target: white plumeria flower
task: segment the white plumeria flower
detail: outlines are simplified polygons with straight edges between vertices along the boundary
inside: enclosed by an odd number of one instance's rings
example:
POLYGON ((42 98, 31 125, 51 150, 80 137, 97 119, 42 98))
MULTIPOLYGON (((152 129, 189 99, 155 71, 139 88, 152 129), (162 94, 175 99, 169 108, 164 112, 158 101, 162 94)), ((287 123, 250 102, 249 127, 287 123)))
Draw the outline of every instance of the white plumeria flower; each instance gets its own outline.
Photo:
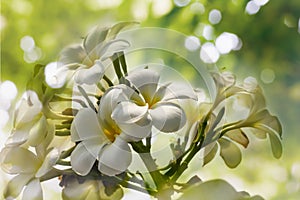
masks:
POLYGON ((11 134, 8 139, 6 143, 7 146, 13 146, 20 145, 28 141, 30 146, 35 146, 39 144, 43 139, 47 133, 47 129, 48 123, 45 117, 42 113, 42 104, 39 99, 37 94, 33 91, 29 90, 22 95, 21 100, 17 104, 15 112, 14 121, 14 126, 11 134))
MULTIPOLYGON (((118 174, 126 170, 131 162, 132 159, 131 150, 127 142, 122 138, 118 136, 123 133, 119 127, 111 117, 113 111, 120 101, 128 99, 120 88, 112 88, 105 93, 101 99, 100 104, 99 112, 97 113, 91 109, 87 108, 81 109, 75 117, 71 127, 71 136, 73 141, 77 142, 81 141, 74 150, 71 155, 71 164, 74 171, 81 175, 87 175, 93 166, 96 160, 98 160, 98 170, 104 174, 111 176, 118 174)), ((149 124, 150 120, 146 118, 137 118, 136 120, 132 120, 131 124, 136 123, 136 127, 140 128, 142 123, 149 124)), ((150 133, 150 127, 148 133, 144 136, 140 137, 142 138, 146 136, 150 133)))
POLYGON ((26 187, 23 193, 23 199, 41 200, 43 199, 43 195, 40 180, 41 177, 50 172, 53 167, 57 161, 59 157, 59 153, 56 149, 52 149, 50 152, 45 155, 43 155, 37 152, 37 155, 26 149, 22 147, 17 146, 15 147, 5 147, 0 153, 0 161, 2 169, 7 173, 12 174, 16 174, 16 176, 11 180, 9 182, 4 193, 5 198, 8 199, 16 198, 21 192, 26 185, 26 187))
MULTIPOLYGON (((136 70, 129 74, 126 78, 132 85, 133 89, 125 85, 118 86, 122 88, 129 100, 120 102, 116 107, 112 114, 112 117, 123 131, 127 135, 133 137, 139 137, 136 133, 136 131, 130 129, 131 120, 137 117, 141 118, 146 117, 150 119, 153 126, 160 131, 166 133, 175 132, 182 128, 186 121, 186 116, 183 110, 176 102, 177 100, 186 99, 198 99, 192 88, 185 84, 169 83, 159 86, 159 81, 160 77, 158 73, 150 69, 144 69, 140 70, 136 70)), ((146 135, 149 131, 143 127, 137 132, 142 135, 146 135), (142 134, 143 130, 146 133, 142 134)))
POLYGON ((104 63, 109 58, 115 53, 123 51, 130 45, 127 41, 120 39, 115 39, 115 34, 123 28, 120 28, 116 31, 118 24, 111 28, 105 28, 97 27, 84 39, 83 44, 74 45, 66 48, 62 51, 60 61, 64 65, 57 71, 64 71, 61 69, 66 69, 75 70, 74 76, 75 80, 78 84, 93 84, 99 81, 103 76, 108 63, 104 63))
MULTIPOLYGON (((71 161, 72 169, 77 173, 81 175, 87 175, 93 166, 96 160, 100 161, 99 162, 98 167, 99 171, 104 174, 112 176, 113 175, 118 174, 126 170, 129 165, 131 161, 131 151, 126 141, 125 142, 122 138, 115 136, 121 133, 116 130, 113 132, 109 132, 100 124, 104 123, 100 120, 99 114, 95 113, 92 109, 86 108, 79 111, 74 120, 72 124, 71 132, 73 141, 81 141, 74 150, 71 155, 71 161), (109 135, 104 134, 108 133, 109 135)), ((109 127, 108 124, 104 127, 109 127)), ((114 127, 110 127, 112 129, 114 127)))

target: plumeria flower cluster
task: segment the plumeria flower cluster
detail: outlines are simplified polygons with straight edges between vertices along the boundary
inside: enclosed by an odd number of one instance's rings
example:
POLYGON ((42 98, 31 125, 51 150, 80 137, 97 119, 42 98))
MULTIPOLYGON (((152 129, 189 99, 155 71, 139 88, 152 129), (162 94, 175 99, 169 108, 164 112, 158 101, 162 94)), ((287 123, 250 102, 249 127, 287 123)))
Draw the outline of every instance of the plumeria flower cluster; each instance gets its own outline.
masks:
MULTIPOLYGON (((225 181, 202 182, 199 177, 193 176, 186 184, 178 181, 198 152, 204 153, 203 166, 209 162, 219 153, 227 166, 231 168, 237 167, 241 160, 240 146, 247 148, 249 140, 247 135, 253 134, 260 138, 269 137, 273 154, 277 159, 282 155, 282 149, 280 140, 282 132, 279 120, 268 111, 262 91, 254 78, 249 77, 241 84, 236 83, 235 77, 229 72, 211 74, 215 83, 216 96, 210 100, 203 89, 193 87, 186 83, 179 83, 178 81, 164 82, 159 71, 146 65, 137 69, 128 71, 125 56, 126 48, 131 45, 128 41, 118 38, 119 31, 136 23, 124 22, 105 28, 97 27, 85 37, 82 44, 73 45, 64 49, 56 66, 37 65, 27 86, 27 90, 16 105, 11 132, 4 147, 0 153, 1 166, 4 171, 15 176, 6 187, 4 197, 8 199, 17 197, 22 193, 24 199, 43 199, 41 182, 54 178, 59 178, 63 200, 100 199, 121 199, 124 194, 123 189, 127 188, 148 194, 158 199, 170 199, 174 193, 184 194, 179 199, 193 198, 193 190, 209 190, 208 185, 218 184, 224 192, 229 192, 235 199, 252 199, 247 192, 238 192, 225 181), (173 154, 168 165, 159 167, 153 155, 154 135, 180 135, 177 140, 165 145, 173 154), (146 168, 146 172, 131 170, 134 154, 138 155, 146 168), (108 74, 109 69, 115 75, 108 74)), ((216 193, 213 189, 207 193, 216 193)))
POLYGON ((159 74, 153 70, 147 69, 141 70, 137 70, 124 77, 128 82, 130 86, 124 84, 120 84, 110 88, 102 95, 98 110, 94 110, 90 108, 84 108, 80 110, 74 119, 71 129, 71 134, 73 141, 80 142, 71 155, 71 163, 74 169, 78 174, 87 175, 93 166, 96 160, 98 161, 98 168, 101 173, 108 175, 115 175, 125 171, 128 167, 131 161, 131 151, 129 145, 130 142, 138 142, 145 138, 150 137, 153 127, 162 132, 169 133, 177 131, 182 128, 186 121, 184 110, 179 105, 172 102, 175 99, 191 98, 189 99, 197 98, 189 87, 182 93, 175 94, 169 84, 159 86, 159 74), (84 157, 86 162, 82 163, 84 157))

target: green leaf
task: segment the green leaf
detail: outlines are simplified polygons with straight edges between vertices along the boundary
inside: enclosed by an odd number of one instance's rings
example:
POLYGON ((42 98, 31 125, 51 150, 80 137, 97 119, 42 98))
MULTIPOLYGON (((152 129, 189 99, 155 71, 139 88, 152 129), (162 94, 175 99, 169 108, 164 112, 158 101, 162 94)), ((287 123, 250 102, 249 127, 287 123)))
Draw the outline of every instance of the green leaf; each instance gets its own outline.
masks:
POLYGON ((210 148, 209 150, 210 150, 206 155, 206 150, 207 146, 204 150, 205 156, 204 158, 203 165, 204 166, 210 162, 215 156, 218 150, 218 146, 216 142, 211 150, 210 148))
POLYGON ((236 129, 229 131, 224 135, 230 138, 232 140, 240 144, 245 148, 247 148, 248 144, 249 144, 249 140, 246 134, 240 129, 236 129))
POLYGON ((40 64, 36 64, 38 65, 35 65, 33 73, 33 77, 39 76, 38 75, 40 72, 41 69, 42 71, 45 66, 40 64))
POLYGON ((69 46, 65 48, 64 48, 60 54, 60 56, 59 61, 63 63, 64 64, 69 64, 68 70, 69 69, 73 70, 77 69, 84 60, 86 57, 87 56, 85 51, 82 46, 83 45, 71 45, 73 46, 69 46), (73 64, 78 64, 76 65, 71 65, 73 64))
MULTIPOLYGON (((218 199, 225 200, 241 200, 252 199, 247 193, 241 192, 237 192, 229 183, 225 181, 220 179, 215 179, 217 180, 212 180, 194 185, 183 191, 183 195, 178 199, 181 200, 220 200, 218 199)), ((255 198, 253 199, 257 200, 261 199, 255 198)))
POLYGON ((238 166, 241 161, 242 157, 241 152, 239 148, 236 144, 227 139, 223 138, 220 138, 218 141, 220 145, 221 148, 220 155, 224 161, 226 165, 230 168, 234 168, 238 166))
POLYGON ((46 86, 44 84, 45 77, 44 72, 45 65, 42 65, 39 64, 35 65, 33 74, 29 81, 28 82, 26 88, 28 90, 32 90, 36 92, 40 100, 44 99, 43 98, 43 94, 46 88, 46 86))

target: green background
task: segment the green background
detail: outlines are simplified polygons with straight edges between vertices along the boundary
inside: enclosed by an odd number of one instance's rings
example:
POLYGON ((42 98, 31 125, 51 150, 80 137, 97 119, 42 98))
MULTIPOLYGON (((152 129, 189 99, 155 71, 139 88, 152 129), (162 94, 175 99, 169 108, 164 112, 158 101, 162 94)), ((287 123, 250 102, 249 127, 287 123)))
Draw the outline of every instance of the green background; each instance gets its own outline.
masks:
POLYGON ((72 43, 80 42, 90 28, 97 24, 110 25, 120 21, 139 21, 141 27, 153 26, 173 29, 188 35, 198 36, 202 44, 209 41, 199 34, 202 24, 210 25, 214 31, 211 43, 223 32, 230 32, 235 34, 242 40, 243 46, 239 51, 233 51, 226 55, 222 55, 216 64, 220 70, 227 69, 233 71, 240 79, 250 76, 256 77, 261 85, 267 97, 267 102, 272 113, 278 115, 283 125, 283 138, 284 154, 282 158, 277 160, 272 157, 268 141, 260 141, 253 139, 253 143, 244 154, 242 164, 234 170, 228 169, 222 161, 218 158, 204 168, 193 166, 190 173, 197 170, 200 177, 206 180, 218 177, 225 178, 238 189, 243 189, 253 194, 259 194, 269 199, 295 199, 300 196, 300 161, 299 157, 300 127, 299 123, 300 111, 300 0, 271 0, 265 5, 261 7, 258 13, 250 15, 244 11, 248 1, 244 0, 209 0, 187 1, 187 6, 177 7, 172 0, 81 0, 76 1, 68 0, 1 0, 1 81, 10 80, 16 84, 20 93, 24 90, 26 82, 31 74, 35 63, 46 64, 56 60, 60 51, 63 47, 72 43), (24 59, 25 52, 20 48, 20 40, 26 35, 31 36, 35 42, 36 50, 41 53, 39 59, 33 62, 24 59), (222 15, 221 21, 214 25, 209 22, 209 12, 213 9, 218 9, 222 15), (273 81, 267 82, 260 78, 265 70, 276 76, 273 81))

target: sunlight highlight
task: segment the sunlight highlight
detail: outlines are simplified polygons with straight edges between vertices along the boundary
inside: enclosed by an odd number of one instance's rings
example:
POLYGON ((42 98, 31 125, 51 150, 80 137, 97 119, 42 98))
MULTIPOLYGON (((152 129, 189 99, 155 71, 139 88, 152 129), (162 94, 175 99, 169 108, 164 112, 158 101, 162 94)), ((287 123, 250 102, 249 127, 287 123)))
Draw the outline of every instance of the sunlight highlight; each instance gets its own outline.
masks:
POLYGON ((152 12, 155 17, 160 17, 164 15, 165 15, 170 12, 172 8, 172 4, 171 0, 163 0, 165 1, 157 0, 153 0, 152 5, 152 12))
POLYGON ((65 84, 67 75, 65 72, 65 71, 60 70, 61 68, 60 67, 61 63, 56 62, 52 62, 48 64, 47 64, 45 68, 45 74, 46 82, 50 87, 55 88, 59 88, 63 86, 65 84))
POLYGON ((271 68, 267 68, 263 70, 262 69, 260 76, 261 80, 265 83, 268 84, 272 83, 275 79, 275 74, 274 70, 270 69, 271 68))
POLYGON ((35 43, 34 39, 30 36, 27 35, 23 37, 20 41, 20 46, 23 51, 28 52, 34 49, 35 45, 35 43))
POLYGON ((179 7, 183 7, 188 5, 190 2, 190 0, 174 0, 175 5, 179 7))
POLYGON ((245 9, 246 13, 250 14, 248 15, 253 15, 257 13, 258 13, 259 9, 260 11, 260 6, 256 4, 253 0, 252 0, 248 2, 245 9))
POLYGON ((199 39, 197 37, 193 36, 188 36, 185 40, 185 48, 189 50, 190 51, 195 51, 199 48, 201 44, 199 39))
POLYGON ((214 30, 212 26, 210 25, 206 25, 203 27, 203 31, 202 34, 204 38, 208 40, 212 40, 213 38, 214 30))
POLYGON ((195 14, 203 14, 205 12, 205 8, 203 4, 199 2, 194 2, 196 3, 193 3, 190 7, 191 12, 195 14))
POLYGON ((220 11, 216 9, 214 9, 210 11, 209 16, 209 20, 211 24, 217 24, 221 21, 222 17, 222 15, 220 11))
POLYGON ((236 47, 239 47, 239 39, 235 34, 226 32, 224 32, 219 36, 217 37, 216 42, 216 46, 218 50, 221 54, 227 54, 233 50, 234 50, 241 49, 236 47))
POLYGON ((203 45, 200 51, 200 58, 204 61, 202 62, 209 63, 216 63, 218 60, 220 56, 220 55, 217 49, 214 45, 213 43, 208 42, 204 44, 203 45))

